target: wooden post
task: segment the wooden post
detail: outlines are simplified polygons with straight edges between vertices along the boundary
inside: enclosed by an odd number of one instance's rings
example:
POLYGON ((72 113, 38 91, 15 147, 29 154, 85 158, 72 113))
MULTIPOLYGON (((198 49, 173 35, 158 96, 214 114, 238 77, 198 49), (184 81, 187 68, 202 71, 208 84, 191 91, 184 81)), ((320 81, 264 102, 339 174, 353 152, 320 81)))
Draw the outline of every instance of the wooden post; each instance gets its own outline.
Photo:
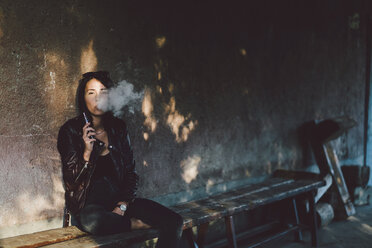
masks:
POLYGON ((317 218, 315 210, 315 200, 314 202, 315 192, 313 191, 308 194, 309 196, 308 201, 309 199, 309 211, 311 234, 312 245, 313 247, 317 247, 318 246, 317 229, 317 218))
POLYGON ((198 231, 197 240, 196 242, 199 247, 200 248, 202 248, 204 245, 205 236, 207 232, 209 226, 209 222, 201 224, 198 231))
POLYGON ((189 244, 189 247, 194 248, 198 248, 197 244, 195 243, 194 236, 192 230, 192 228, 187 228, 189 229, 185 229, 184 231, 189 244))
POLYGON ((70 214, 65 206, 64 210, 63 223, 63 227, 68 227, 70 224, 70 214))
POLYGON ((235 228, 233 218, 233 216, 227 216, 225 217, 226 233, 229 245, 229 248, 237 248, 237 243, 236 239, 235 228))
MULTIPOLYGON (((292 200, 294 212, 295 218, 295 222, 298 227, 300 224, 300 223, 297 207, 296 203, 296 199, 294 197, 292 200)), ((298 231, 295 232, 295 240, 298 241, 302 241, 303 239, 302 235, 301 228, 299 228, 298 231)))

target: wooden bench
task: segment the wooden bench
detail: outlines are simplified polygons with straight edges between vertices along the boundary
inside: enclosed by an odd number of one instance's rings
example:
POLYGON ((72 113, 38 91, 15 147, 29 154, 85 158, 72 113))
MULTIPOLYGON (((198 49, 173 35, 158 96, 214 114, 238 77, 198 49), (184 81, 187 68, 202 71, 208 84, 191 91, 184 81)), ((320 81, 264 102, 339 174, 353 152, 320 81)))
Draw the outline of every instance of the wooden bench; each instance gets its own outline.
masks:
MULTIPOLYGON (((314 196, 318 188, 326 183, 321 180, 298 180, 278 178, 271 178, 260 183, 254 184, 203 199, 180 204, 170 208, 179 213, 184 219, 184 224, 183 229, 191 247, 203 247, 205 237, 210 222, 223 218, 225 219, 227 240, 229 247, 237 247, 237 239, 239 238, 235 231, 233 216, 243 212, 259 208, 261 206, 285 200, 290 203, 293 210, 294 222, 273 233, 268 236, 263 236, 258 240, 252 241, 251 248, 293 231, 298 240, 302 240, 301 230, 304 228, 309 228, 311 232, 312 242, 312 246, 317 246, 317 223, 315 212, 314 196), (296 203, 297 199, 307 199, 309 203, 309 209, 310 225, 305 226, 299 218, 296 203), (196 236, 192 230, 195 225, 199 227, 196 236)), ((154 238, 158 235, 157 231, 153 229, 145 230, 138 230, 130 232, 106 236, 94 236, 83 232, 74 226, 56 229, 8 238, 0 239, 0 247, 4 248, 15 247, 47 247, 51 248, 64 247, 74 248, 103 247, 127 247, 133 244, 154 238)), ((245 232, 249 234, 256 234, 260 227, 245 232)))

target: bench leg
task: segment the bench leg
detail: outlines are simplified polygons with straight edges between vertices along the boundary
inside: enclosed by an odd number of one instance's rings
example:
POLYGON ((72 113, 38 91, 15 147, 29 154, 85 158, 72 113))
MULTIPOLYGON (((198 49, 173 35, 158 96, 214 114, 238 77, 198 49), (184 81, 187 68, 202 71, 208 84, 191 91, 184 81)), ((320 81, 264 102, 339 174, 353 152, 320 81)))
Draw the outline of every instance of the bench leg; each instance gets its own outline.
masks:
POLYGON ((315 207, 315 201, 314 196, 315 198, 315 192, 311 192, 309 195, 309 211, 311 234, 312 245, 313 247, 317 247, 318 246, 317 227, 317 221, 315 207))
POLYGON ((236 236, 235 232, 235 228, 233 218, 233 216, 227 216, 225 217, 226 233, 227 237, 229 246, 229 248, 237 248, 236 236))
MULTIPOLYGON (((294 197, 292 200, 294 212, 295 218, 295 222, 298 227, 300 224, 300 222, 298 212, 296 201, 296 200, 294 197)), ((302 241, 303 240, 301 228, 299 228, 299 230, 295 232, 295 239, 298 243, 298 241, 302 241)))
POLYGON ((63 227, 68 227, 70 224, 70 214, 67 209, 66 206, 64 210, 63 221, 63 227))
POLYGON ((209 226, 209 222, 205 223, 204 223, 200 225, 198 232, 197 240, 196 242, 199 247, 200 248, 202 248, 204 245, 205 236, 207 232, 209 226))
POLYGON ((198 246, 195 241, 194 238, 193 231, 192 233, 192 228, 187 228, 189 229, 185 229, 184 232, 188 241, 189 245, 189 247, 194 248, 198 248, 198 246))

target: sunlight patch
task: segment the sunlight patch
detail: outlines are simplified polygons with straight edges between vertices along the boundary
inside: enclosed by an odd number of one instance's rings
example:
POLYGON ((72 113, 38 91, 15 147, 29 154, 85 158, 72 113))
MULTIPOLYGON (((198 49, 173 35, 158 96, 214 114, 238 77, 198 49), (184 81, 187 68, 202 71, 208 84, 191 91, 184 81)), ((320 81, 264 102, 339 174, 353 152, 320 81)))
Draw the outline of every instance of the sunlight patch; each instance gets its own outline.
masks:
POLYGON ((198 167, 200 163, 201 159, 200 156, 192 156, 194 157, 189 157, 185 160, 181 161, 181 168, 183 169, 182 178, 183 178, 185 182, 189 184, 191 181, 195 180, 198 174, 198 167))

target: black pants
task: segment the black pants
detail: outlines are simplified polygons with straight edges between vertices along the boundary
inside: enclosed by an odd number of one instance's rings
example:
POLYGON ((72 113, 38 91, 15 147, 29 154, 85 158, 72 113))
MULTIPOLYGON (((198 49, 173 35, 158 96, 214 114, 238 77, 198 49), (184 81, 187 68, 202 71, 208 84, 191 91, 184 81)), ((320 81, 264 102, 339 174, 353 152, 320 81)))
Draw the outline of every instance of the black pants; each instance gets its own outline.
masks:
POLYGON ((141 198, 137 198, 131 203, 123 216, 113 213, 102 206, 94 204, 87 204, 79 213, 76 217, 82 230, 97 235, 101 235, 119 233, 121 232, 130 231, 130 218, 134 218, 139 219, 145 223, 158 230, 159 230, 159 235, 156 247, 162 248, 178 247, 182 232, 183 219, 180 215, 162 205, 151 200, 141 198))

